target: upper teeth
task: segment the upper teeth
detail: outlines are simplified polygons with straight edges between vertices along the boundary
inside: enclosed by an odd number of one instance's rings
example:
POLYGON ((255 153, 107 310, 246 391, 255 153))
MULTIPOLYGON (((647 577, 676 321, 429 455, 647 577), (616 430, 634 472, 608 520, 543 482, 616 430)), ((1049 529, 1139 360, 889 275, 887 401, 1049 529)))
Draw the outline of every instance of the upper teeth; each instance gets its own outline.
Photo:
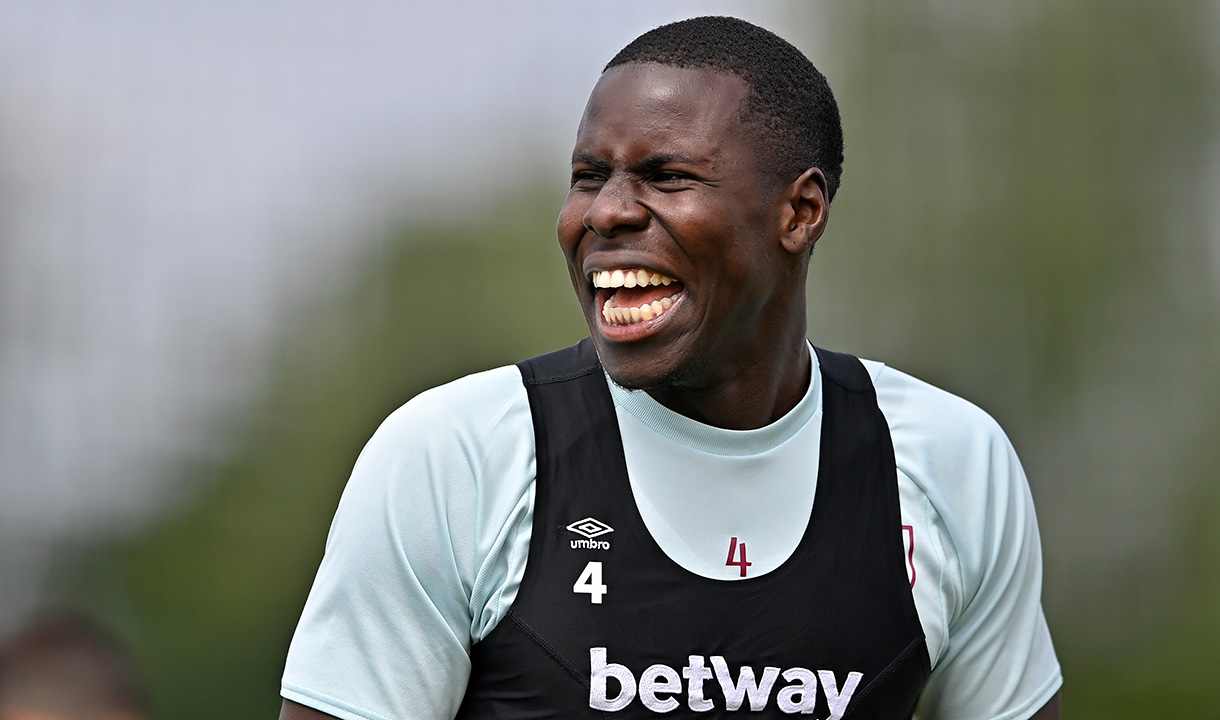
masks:
POLYGON ((630 287, 657 285, 669 285, 677 280, 652 271, 638 268, 622 269, 595 271, 592 275, 593 287, 604 288, 630 287))

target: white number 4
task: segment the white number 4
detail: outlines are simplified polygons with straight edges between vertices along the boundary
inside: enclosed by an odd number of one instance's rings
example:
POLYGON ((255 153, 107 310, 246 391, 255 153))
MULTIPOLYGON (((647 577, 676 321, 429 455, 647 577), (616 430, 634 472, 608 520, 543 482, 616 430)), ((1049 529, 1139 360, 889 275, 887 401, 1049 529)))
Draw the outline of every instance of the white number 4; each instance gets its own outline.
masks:
POLYGON ((601 604, 603 596, 607 593, 607 586, 603 583, 602 570, 602 562, 594 561, 587 564, 573 587, 573 593, 588 593, 592 604, 601 604))

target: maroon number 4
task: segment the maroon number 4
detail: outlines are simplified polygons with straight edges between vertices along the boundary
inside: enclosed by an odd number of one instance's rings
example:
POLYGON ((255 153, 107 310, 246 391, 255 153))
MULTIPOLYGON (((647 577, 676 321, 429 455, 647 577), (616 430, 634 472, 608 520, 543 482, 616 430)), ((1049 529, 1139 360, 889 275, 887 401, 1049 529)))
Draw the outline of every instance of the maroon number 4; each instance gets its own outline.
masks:
POLYGON ((747 561, 746 546, 744 542, 738 542, 738 538, 735 536, 731 538, 729 548, 726 566, 736 566, 740 568, 740 577, 747 577, 747 568, 753 564, 747 561))

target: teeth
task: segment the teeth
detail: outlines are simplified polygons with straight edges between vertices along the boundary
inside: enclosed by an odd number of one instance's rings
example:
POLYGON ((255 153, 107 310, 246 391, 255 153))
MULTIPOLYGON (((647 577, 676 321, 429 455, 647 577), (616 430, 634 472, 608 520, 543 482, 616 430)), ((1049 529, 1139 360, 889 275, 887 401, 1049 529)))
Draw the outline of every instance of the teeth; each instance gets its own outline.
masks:
POLYGON ((614 297, 607 299, 603 307, 602 314, 608 325, 626 325, 649 320, 659 316, 670 308, 679 297, 680 293, 675 294, 637 307, 629 308, 614 306, 614 297))
MULTIPOLYGON (((597 288, 626 288, 656 286, 668 286, 678 281, 655 271, 639 268, 625 268, 627 269, 599 270, 592 273, 592 284, 597 288)), ((615 296, 611 296, 605 303, 602 310, 603 317, 608 325, 626 325, 650 320, 659 316, 670 308, 681 294, 677 293, 670 296, 635 307, 620 307, 615 304, 615 296)))
POLYGON ((659 273, 638 268, 595 271, 592 275, 593 285, 598 288, 604 288, 662 286, 667 286, 677 281, 659 273))

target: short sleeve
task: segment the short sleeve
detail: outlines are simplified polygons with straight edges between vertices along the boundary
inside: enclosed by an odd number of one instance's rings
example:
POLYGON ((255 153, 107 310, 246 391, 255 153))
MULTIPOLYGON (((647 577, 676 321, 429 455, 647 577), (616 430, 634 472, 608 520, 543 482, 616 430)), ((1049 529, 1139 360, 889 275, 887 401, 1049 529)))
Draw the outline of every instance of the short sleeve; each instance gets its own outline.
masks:
POLYGON ((470 672, 469 650, 503 615, 519 583, 532 513, 533 439, 527 400, 515 367, 507 367, 468 377, 419 395, 387 418, 359 456, 332 523, 324 555, 288 652, 280 693, 286 698, 346 720, 395 720, 451 718, 459 706, 470 672))
POLYGON ((944 566, 950 574, 941 598, 948 624, 948 640, 942 655, 935 662, 915 715, 922 720, 1024 720, 1041 708, 1062 685, 1062 676, 1041 606, 1042 554, 1033 502, 1024 471, 1008 438, 990 416, 964 400, 888 368, 877 379, 878 396, 891 427, 899 469, 921 487, 943 525, 944 566))

